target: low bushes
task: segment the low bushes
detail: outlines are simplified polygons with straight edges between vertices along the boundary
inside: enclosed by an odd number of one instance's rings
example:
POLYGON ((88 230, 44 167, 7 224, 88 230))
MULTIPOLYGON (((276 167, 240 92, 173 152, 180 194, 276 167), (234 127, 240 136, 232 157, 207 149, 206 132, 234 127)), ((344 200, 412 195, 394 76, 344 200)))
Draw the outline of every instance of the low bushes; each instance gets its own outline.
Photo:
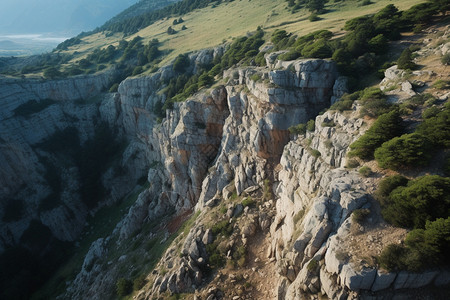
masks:
POLYGON ((355 156, 359 157, 363 159, 372 159, 374 156, 374 151, 384 143, 394 137, 399 135, 403 131, 402 121, 400 114, 398 110, 394 110, 390 112, 382 115, 381 115, 373 125, 367 130, 365 134, 356 141, 350 145, 350 149, 349 156, 355 156))
POLYGON ((431 157, 431 144, 425 136, 417 133, 410 134, 406 134, 399 137, 396 137, 384 143, 375 151, 374 155, 380 167, 394 170, 398 170, 403 168, 415 166, 421 166, 426 165, 431 157))
POLYGON ((381 203, 382 207, 382 214, 386 221, 396 226, 411 228, 424 228, 427 221, 432 221, 438 218, 450 216, 450 178, 433 175, 427 175, 410 182, 405 186, 400 186, 404 183, 404 179, 400 177, 391 178, 388 183, 384 184, 383 191, 379 190, 378 194, 385 195, 392 188, 397 185, 381 203))
POLYGON ((405 242, 405 246, 401 245, 393 244, 384 249, 378 259, 379 264, 384 268, 390 271, 396 271, 405 270, 413 272, 418 272, 428 268, 450 263, 448 255, 450 248, 450 216, 446 219, 440 218, 432 222, 427 222, 424 229, 416 229, 408 233, 405 242))
POLYGON ((117 295, 122 297, 127 295, 131 293, 133 289, 133 284, 130 280, 123 278, 119 278, 116 284, 116 289, 117 295))

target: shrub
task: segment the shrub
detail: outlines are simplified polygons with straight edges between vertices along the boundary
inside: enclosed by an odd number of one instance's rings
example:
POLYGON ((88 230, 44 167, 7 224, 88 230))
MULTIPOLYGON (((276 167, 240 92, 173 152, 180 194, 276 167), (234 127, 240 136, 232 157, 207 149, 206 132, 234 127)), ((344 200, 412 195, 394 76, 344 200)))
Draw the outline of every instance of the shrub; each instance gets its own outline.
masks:
POLYGON ((378 186, 376 193, 377 199, 380 201, 381 205, 385 205, 390 193, 398 187, 402 186, 406 186, 408 184, 408 180, 406 177, 399 175, 394 175, 385 178, 381 180, 378 186))
POLYGON ((320 157, 321 155, 320 151, 319 151, 315 149, 311 149, 311 155, 316 158, 320 157))
POLYGON ((250 197, 246 197, 241 203, 244 207, 251 206, 256 202, 250 197))
POLYGON ((309 131, 314 131, 315 129, 315 121, 312 119, 310 120, 306 123, 306 129, 309 131))
POLYGON ((375 149, 382 145, 383 143, 400 134, 403 128, 402 124, 402 120, 400 114, 398 110, 394 110, 386 114, 381 115, 371 127, 366 132, 366 133, 353 143, 350 146, 351 151, 349 153, 350 156, 357 156, 363 159, 372 159, 375 149))
POLYGON ((413 181, 409 182, 407 186, 401 186, 394 189, 382 206, 382 215, 388 222, 396 226, 411 228, 424 228, 426 222, 435 220, 436 218, 447 217, 450 210, 450 178, 433 175, 419 177, 419 178, 413 181))
POLYGON ((313 259, 308 263, 307 268, 307 270, 310 272, 314 272, 318 267, 319 266, 319 262, 315 259, 313 259))
POLYGON ((375 150, 374 156, 381 168, 387 168, 395 170, 398 170, 402 168, 414 166, 422 166, 427 164, 431 156, 430 149, 431 151, 431 145, 428 139, 423 135, 416 133, 406 134, 383 143, 381 147, 375 150))
POLYGON ((137 291, 144 287, 144 286, 146 282, 146 276, 143 274, 139 276, 133 281, 133 289, 137 291))
POLYGON ((377 117, 383 114, 388 113, 391 109, 391 105, 387 101, 385 94, 378 88, 366 88, 361 95, 360 103, 362 104, 361 115, 366 115, 370 117, 377 117))
POLYGON ((422 117, 423 119, 427 119, 433 117, 434 117, 441 111, 438 107, 434 106, 431 107, 427 109, 422 112, 422 117))
POLYGON ((433 87, 437 89, 450 89, 450 81, 438 80, 436 81, 432 84, 432 88, 433 87))
POLYGON ((302 123, 297 125, 289 127, 289 132, 292 134, 305 134, 306 132, 306 124, 302 123))
POLYGON ((441 57, 441 63, 444 65, 450 65, 450 53, 447 53, 441 57))
POLYGON ((384 249, 378 258, 378 261, 381 267, 390 271, 397 271, 404 270, 405 266, 403 262, 403 257, 405 257, 406 252, 406 248, 401 245, 394 244, 390 244, 384 249))
POLYGON ((122 297, 127 295, 131 293, 132 291, 133 285, 131 281, 127 279, 123 278, 120 278, 116 283, 116 291, 118 296, 122 297))
POLYGON ((362 223, 370 213, 370 210, 368 209, 357 209, 353 211, 352 216, 352 220, 358 223, 362 223))
POLYGON ((308 18, 309 21, 312 22, 319 21, 321 19, 316 13, 312 13, 308 18))
POLYGON ((228 222, 228 220, 223 220, 223 221, 216 223, 211 229, 213 233, 214 234, 216 235, 221 234, 228 237, 229 236, 231 235, 233 231, 233 227, 231 223, 228 222))
POLYGON ((398 68, 401 69, 408 70, 406 69, 413 70, 418 66, 412 61, 412 54, 410 49, 408 48, 406 48, 401 54, 398 60, 397 61, 398 68))
POLYGON ((442 265, 448 265, 450 261, 447 254, 450 250, 450 216, 446 219, 440 218, 432 222, 427 221, 425 229, 416 229, 409 232, 405 240, 405 246, 392 244, 383 250, 378 260, 382 267, 390 271, 395 271, 406 270, 412 272, 419 272, 426 269, 442 265))
POLYGON ((301 53, 295 50, 291 50, 287 52, 282 54, 278 57, 279 60, 286 61, 294 60, 301 56, 301 53))
POLYGON ((173 69, 178 72, 183 73, 188 66, 189 66, 190 62, 187 54, 180 54, 175 60, 173 65, 173 69))
POLYGON ((250 79, 254 81, 260 81, 261 79, 261 74, 257 73, 256 73, 252 75, 251 75, 250 79))
POLYGON ((354 92, 356 93, 349 94, 345 94, 336 102, 329 108, 332 110, 337 110, 341 112, 347 110, 351 110, 352 108, 353 102, 358 99, 361 93, 359 92, 354 92))
POLYGON ((326 121, 322 122, 321 126, 324 127, 332 127, 336 126, 336 125, 333 120, 328 120, 330 121, 326 121))
POLYGON ((45 69, 44 70, 43 74, 45 78, 48 78, 53 79, 61 76, 62 74, 59 70, 59 69, 53 66, 45 69))
POLYGON ((367 166, 364 166, 360 168, 358 172, 360 172, 358 173, 364 177, 369 177, 373 174, 371 168, 367 166))
POLYGON ((355 159, 350 159, 349 161, 348 159, 346 166, 344 167, 349 168, 355 168, 359 166, 359 162, 355 159))
POLYGON ((425 119, 423 123, 420 124, 416 130, 416 132, 421 134, 427 137, 432 143, 436 147, 441 147, 446 148, 450 147, 450 105, 446 104, 443 111, 439 112, 436 116, 425 119))

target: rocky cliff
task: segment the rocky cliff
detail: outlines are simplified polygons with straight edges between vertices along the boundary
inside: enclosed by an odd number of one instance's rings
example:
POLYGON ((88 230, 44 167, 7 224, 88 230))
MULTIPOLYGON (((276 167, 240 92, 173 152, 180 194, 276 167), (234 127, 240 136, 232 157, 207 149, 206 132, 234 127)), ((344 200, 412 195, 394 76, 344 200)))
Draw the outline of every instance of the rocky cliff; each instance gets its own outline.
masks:
MULTIPOLYGON (((19 244, 22 236, 32 220, 37 220, 50 229, 53 236, 62 241, 74 241, 82 231, 88 214, 97 206, 89 207, 81 200, 80 186, 84 180, 80 177, 80 166, 74 162, 74 156, 80 155, 87 159, 83 146, 98 137, 97 130, 106 119, 104 109, 99 109, 99 104, 108 102, 109 96, 102 93, 111 83, 115 70, 97 75, 75 77, 68 79, 51 81, 21 80, 2 78, 0 85, 0 138, 1 142, 0 161, 0 193, 2 217, 0 250, 19 244)), ((131 178, 112 176, 111 169, 103 176, 104 186, 111 186, 108 198, 110 202, 121 198, 134 187, 136 176, 140 176, 138 172, 128 173, 131 178)))
MULTIPOLYGON (((99 93, 109 85, 109 74, 50 82, 20 82, 6 79, 0 90, 1 128, 0 174, 3 211, 16 200, 26 199, 22 215, 14 221, 4 221, 1 227, 3 247, 17 242, 32 220, 39 219, 58 239, 74 241, 79 235, 89 213, 93 213, 102 205, 119 202, 135 186, 138 179, 146 178, 147 184, 135 190, 135 199, 111 234, 98 239, 90 246, 80 270, 73 280, 66 282, 67 288, 61 299, 102 299, 115 297, 115 284, 119 278, 136 278, 138 274, 145 274, 136 299, 166 298, 171 294, 194 293, 202 299, 304 299, 322 293, 329 298, 382 297, 405 293, 405 289, 430 285, 442 286, 449 283, 447 270, 438 270, 417 274, 404 272, 389 273, 377 268, 375 258, 387 244, 403 240, 407 231, 387 225, 380 217, 378 203, 371 197, 377 178, 365 178, 347 165, 347 149, 369 126, 372 120, 361 118, 358 103, 354 104, 351 111, 319 113, 342 96, 346 89, 346 78, 340 77, 333 61, 313 59, 286 62, 277 60, 274 53, 266 57, 267 67, 238 66, 225 71, 219 84, 201 92, 167 110, 165 118, 159 121, 154 110, 157 103, 166 101, 163 91, 168 81, 178 75, 169 64, 149 76, 125 79, 114 94, 99 93), (102 173, 101 182, 108 192, 103 202, 92 208, 81 200, 80 181, 76 179, 81 167, 70 163, 62 164, 68 157, 60 151, 53 156, 47 147, 49 139, 63 137, 57 133, 74 127, 81 146, 95 138, 99 121, 105 122, 116 136, 126 141, 117 160, 102 173), (55 165, 62 182, 61 203, 43 211, 41 202, 54 192, 49 180, 50 167, 55 165), (290 134, 289 127, 315 119, 315 129, 299 135, 290 134), (367 209, 371 212, 363 224, 354 221, 351 214, 358 209, 367 209), (192 214, 188 227, 179 227, 192 214), (20 106, 33 101, 42 105, 25 106, 20 106), (216 268, 225 264, 229 272, 216 268)), ((223 54, 223 47, 190 54, 190 73, 223 54)))

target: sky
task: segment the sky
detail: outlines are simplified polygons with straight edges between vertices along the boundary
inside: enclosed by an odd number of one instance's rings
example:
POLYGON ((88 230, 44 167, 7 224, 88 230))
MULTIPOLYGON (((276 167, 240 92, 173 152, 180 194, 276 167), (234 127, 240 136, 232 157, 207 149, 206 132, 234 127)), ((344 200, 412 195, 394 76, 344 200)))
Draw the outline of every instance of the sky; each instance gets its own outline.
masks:
POLYGON ((46 36, 59 36, 70 37, 74 36, 83 31, 88 31, 96 28, 123 10, 137 2, 137 0, 1 0, 0 7, 0 35, 5 36, 22 34, 43 34, 46 36))

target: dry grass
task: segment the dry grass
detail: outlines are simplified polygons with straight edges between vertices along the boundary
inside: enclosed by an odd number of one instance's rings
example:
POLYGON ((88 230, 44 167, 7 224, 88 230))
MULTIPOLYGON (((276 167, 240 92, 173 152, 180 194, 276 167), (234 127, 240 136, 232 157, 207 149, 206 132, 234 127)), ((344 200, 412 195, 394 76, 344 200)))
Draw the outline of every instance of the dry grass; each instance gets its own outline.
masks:
MULTIPOLYGON (((339 34, 346 20, 363 15, 376 12, 388 4, 392 4, 391 0, 381 0, 366 6, 360 6, 360 1, 353 0, 327 4, 326 8, 328 13, 321 15, 322 20, 315 22, 311 22, 307 19, 310 13, 303 9, 294 14, 285 9, 288 2, 281 0, 237 0, 230 3, 223 3, 215 7, 209 6, 203 9, 193 11, 183 16, 184 23, 176 25, 171 24, 175 18, 170 18, 158 21, 126 39, 130 40, 139 35, 144 38, 144 43, 154 38, 158 38, 161 43, 161 49, 171 51, 160 64, 165 65, 179 54, 216 46, 226 41, 230 41, 236 37, 242 36, 260 26, 270 35, 275 29, 283 29, 294 34, 301 35, 320 29, 327 29, 339 34), (167 35, 167 29, 170 25, 178 32, 173 35, 167 35), (187 26, 187 30, 180 30, 183 25, 187 26)), ((107 38, 102 32, 83 38, 84 43, 70 48, 69 53, 76 51, 80 54, 74 60, 85 57, 88 52, 96 48, 111 45, 117 45, 119 40, 122 39, 122 34, 116 34, 107 38)), ((421 0, 405 0, 394 3, 401 10, 425 1, 421 0)))

